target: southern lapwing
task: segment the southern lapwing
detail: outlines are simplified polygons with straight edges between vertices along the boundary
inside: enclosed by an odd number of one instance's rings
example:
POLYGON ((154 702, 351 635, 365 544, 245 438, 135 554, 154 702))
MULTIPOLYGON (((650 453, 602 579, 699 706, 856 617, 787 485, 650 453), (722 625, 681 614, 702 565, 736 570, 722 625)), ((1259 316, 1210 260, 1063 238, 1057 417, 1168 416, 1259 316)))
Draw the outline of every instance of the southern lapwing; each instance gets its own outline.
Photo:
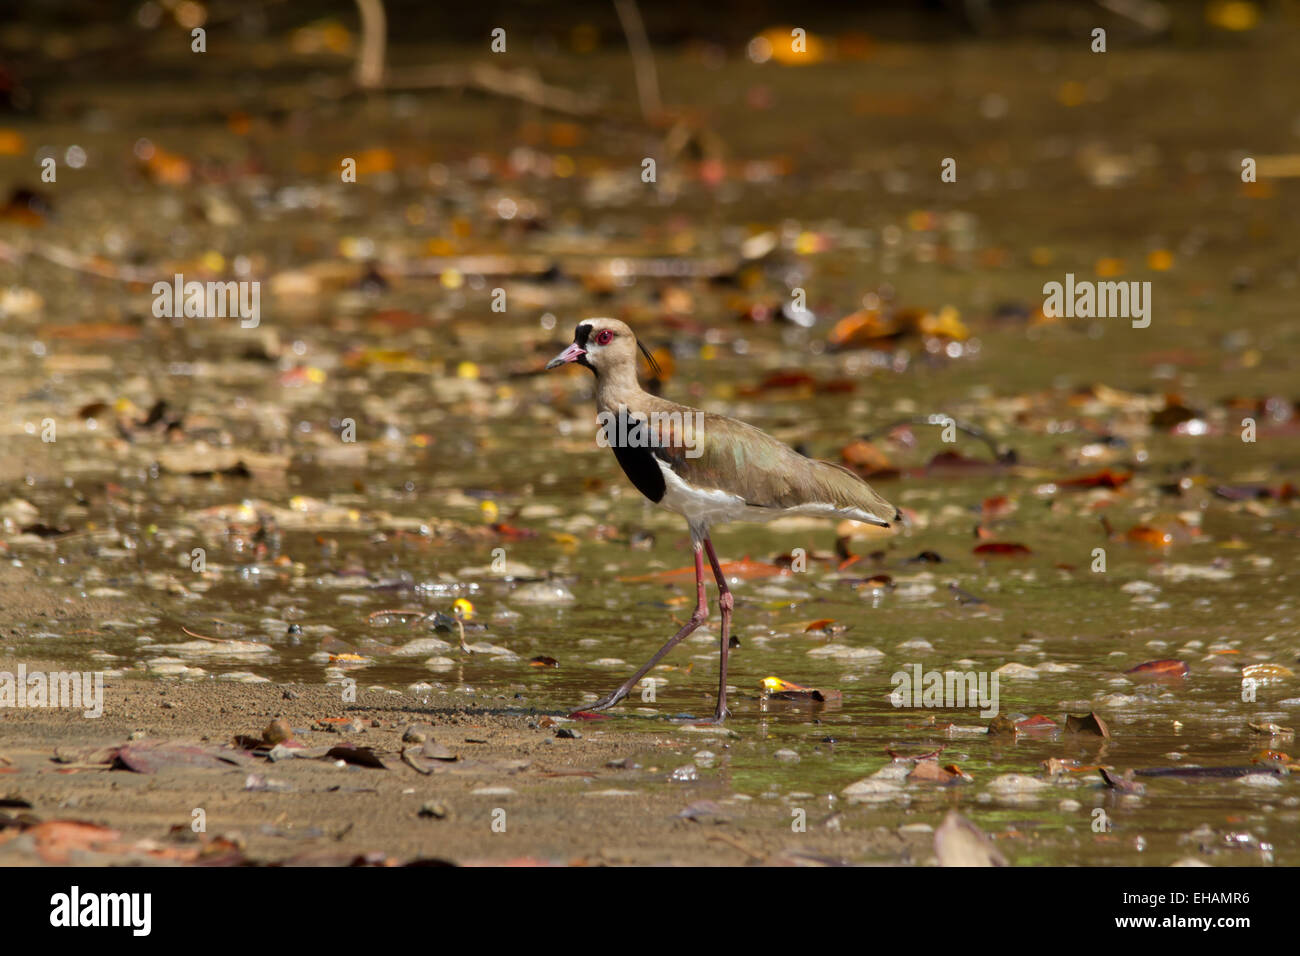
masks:
POLYGON ((730 620, 735 602, 709 537, 710 527, 732 521, 767 521, 790 514, 852 519, 890 529, 903 521, 901 513, 852 472, 840 466, 808 458, 756 428, 739 421, 672 403, 642 390, 637 379, 637 348, 650 357, 626 323, 610 318, 592 318, 578 324, 573 343, 545 366, 549 370, 574 361, 595 373, 600 444, 608 444, 631 483, 650 500, 687 518, 694 554, 697 605, 689 620, 657 653, 615 691, 584 710, 602 710, 618 704, 669 651, 701 625, 707 616, 703 559, 706 553, 718 588, 721 617, 719 688, 713 723, 725 720, 730 620))

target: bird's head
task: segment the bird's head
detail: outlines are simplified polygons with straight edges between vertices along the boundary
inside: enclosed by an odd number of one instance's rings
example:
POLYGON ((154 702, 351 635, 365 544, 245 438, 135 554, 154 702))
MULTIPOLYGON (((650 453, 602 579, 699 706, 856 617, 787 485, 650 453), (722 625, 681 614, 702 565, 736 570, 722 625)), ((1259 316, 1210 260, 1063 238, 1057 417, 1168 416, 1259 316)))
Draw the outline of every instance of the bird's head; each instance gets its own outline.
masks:
POLYGON ((637 340, 630 327, 621 321, 611 318, 592 318, 582 320, 576 327, 572 343, 545 366, 549 370, 571 362, 576 362, 592 370, 598 377, 616 375, 621 372, 630 372, 635 381, 636 359, 638 349, 644 354, 657 374, 659 370, 649 352, 637 340))

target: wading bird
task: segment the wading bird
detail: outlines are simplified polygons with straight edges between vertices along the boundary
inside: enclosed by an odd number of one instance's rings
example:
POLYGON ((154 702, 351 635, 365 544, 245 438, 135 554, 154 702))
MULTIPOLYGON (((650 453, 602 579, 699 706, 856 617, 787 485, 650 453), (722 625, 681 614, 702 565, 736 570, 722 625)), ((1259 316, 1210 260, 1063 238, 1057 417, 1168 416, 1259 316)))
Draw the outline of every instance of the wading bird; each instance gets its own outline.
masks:
POLYGON ((733 597, 709 537, 710 527, 732 521, 767 521, 790 514, 852 519, 887 528, 901 524, 902 514, 851 471, 831 463, 809 459, 764 432, 741 421, 688 408, 647 393, 639 385, 636 368, 638 347, 652 361, 627 324, 609 317, 583 320, 576 328, 573 343, 545 366, 549 370, 574 361, 595 373, 600 443, 609 445, 631 483, 650 500, 686 518, 694 552, 697 605, 689 620, 643 667, 610 694, 584 710, 603 710, 618 704, 669 651, 701 625, 707 616, 703 560, 706 553, 718 588, 721 617, 719 688, 713 723, 726 718, 727 669, 733 597))

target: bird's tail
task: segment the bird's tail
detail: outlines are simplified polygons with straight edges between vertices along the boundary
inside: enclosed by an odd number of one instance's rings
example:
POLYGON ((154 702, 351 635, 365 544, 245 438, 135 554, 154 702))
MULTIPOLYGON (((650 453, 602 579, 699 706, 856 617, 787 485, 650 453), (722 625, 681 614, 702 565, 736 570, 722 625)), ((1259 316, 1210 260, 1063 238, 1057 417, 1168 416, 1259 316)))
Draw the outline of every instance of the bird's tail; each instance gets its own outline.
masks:
POLYGON ((875 491, 869 484, 844 466, 831 462, 818 460, 817 478, 824 488, 825 498, 852 518, 882 527, 892 527, 901 526, 905 520, 900 510, 875 491))

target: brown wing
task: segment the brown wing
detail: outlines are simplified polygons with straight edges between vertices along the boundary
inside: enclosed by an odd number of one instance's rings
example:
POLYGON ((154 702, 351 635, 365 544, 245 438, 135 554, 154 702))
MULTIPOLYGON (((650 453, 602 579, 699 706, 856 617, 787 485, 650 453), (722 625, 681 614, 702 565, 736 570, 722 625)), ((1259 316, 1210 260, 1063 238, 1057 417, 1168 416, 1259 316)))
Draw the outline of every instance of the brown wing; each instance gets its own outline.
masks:
MULTIPOLYGON (((737 420, 701 412, 703 426, 678 436, 676 428, 660 429, 655 455, 670 465, 675 474, 698 488, 722 490, 739 496, 750 506, 765 508, 793 508, 801 505, 822 504, 844 511, 857 510, 887 526, 902 518, 898 511, 855 474, 836 464, 807 458, 761 430, 737 420)), ((673 405, 687 415, 696 415, 695 410, 673 405)))

